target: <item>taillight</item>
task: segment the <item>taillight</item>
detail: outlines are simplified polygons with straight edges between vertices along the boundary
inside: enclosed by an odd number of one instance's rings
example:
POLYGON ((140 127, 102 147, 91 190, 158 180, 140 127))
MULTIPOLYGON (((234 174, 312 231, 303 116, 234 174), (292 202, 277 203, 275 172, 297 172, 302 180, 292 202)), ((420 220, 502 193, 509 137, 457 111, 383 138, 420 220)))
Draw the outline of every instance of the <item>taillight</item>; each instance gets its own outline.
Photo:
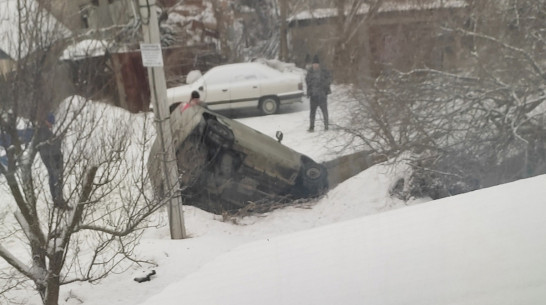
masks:
POLYGON ((303 90, 303 85, 300 81, 300 83, 298 83, 298 90, 303 90))

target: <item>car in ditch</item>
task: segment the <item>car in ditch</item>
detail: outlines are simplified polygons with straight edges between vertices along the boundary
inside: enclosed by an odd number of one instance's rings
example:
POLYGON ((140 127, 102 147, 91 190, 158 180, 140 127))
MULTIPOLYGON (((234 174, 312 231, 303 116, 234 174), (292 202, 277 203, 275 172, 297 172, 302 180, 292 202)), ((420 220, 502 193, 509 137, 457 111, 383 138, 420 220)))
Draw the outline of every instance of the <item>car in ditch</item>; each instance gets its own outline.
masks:
MULTIPOLYGON (((293 199, 319 196, 328 190, 327 170, 322 164, 318 164, 309 157, 281 144, 279 140, 274 139, 241 123, 199 106, 183 107, 172 107, 170 119, 172 134, 179 174, 179 182, 184 204, 195 206, 210 212, 220 214, 227 211, 235 211, 250 204, 284 202, 293 199)), ((161 170, 163 160, 160 142, 157 138, 150 151, 148 162, 148 168, 155 194, 161 198, 167 194, 161 170)))
POLYGON ((256 108, 266 115, 277 113, 281 105, 302 102, 303 93, 303 80, 302 75, 291 72, 282 72, 267 65, 257 62, 249 62, 216 66, 202 75, 197 71, 191 78, 188 74, 187 80, 188 84, 167 89, 167 98, 169 104, 188 101, 192 91, 199 91, 202 100, 207 104, 208 108, 215 111, 220 110, 232 110, 246 108, 256 108))

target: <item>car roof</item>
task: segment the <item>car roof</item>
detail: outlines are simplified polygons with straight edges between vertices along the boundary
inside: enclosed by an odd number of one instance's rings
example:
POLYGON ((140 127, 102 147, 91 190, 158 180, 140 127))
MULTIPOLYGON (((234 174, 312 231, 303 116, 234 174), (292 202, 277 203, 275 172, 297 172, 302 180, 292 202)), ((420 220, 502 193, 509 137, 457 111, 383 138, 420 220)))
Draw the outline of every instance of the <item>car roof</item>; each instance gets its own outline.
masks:
POLYGON ((246 62, 242 63, 235 63, 217 66, 209 70, 208 72, 217 71, 235 70, 239 71, 242 69, 254 69, 267 70, 267 72, 272 73, 281 73, 281 72, 273 68, 261 63, 255 62, 246 62))

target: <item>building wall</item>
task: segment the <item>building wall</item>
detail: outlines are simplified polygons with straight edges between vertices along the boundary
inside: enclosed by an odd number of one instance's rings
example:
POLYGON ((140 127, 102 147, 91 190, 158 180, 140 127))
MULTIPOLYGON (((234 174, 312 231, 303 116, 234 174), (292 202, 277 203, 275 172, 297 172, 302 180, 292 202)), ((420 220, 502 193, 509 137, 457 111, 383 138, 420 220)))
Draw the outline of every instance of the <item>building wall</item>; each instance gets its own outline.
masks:
POLYGON ((306 60, 312 59, 315 54, 319 56, 323 65, 328 66, 332 65, 333 52, 336 41, 335 30, 335 25, 331 22, 316 22, 318 23, 302 26, 296 26, 289 29, 289 47, 292 60, 300 67, 304 67, 306 63, 306 60))
MULTIPOLYGON (((457 66, 458 55, 461 47, 458 37, 442 34, 439 30, 436 22, 457 16, 461 14, 461 10, 436 9, 435 10, 399 11, 382 13, 378 15, 367 24, 363 23, 347 46, 349 57, 344 60, 347 64, 369 70, 371 77, 377 76, 386 69, 394 69, 405 71, 413 68, 424 67, 449 69, 457 66), (366 50, 370 51, 366 59, 366 50)), ((321 59, 321 63, 334 70, 338 67, 332 67, 335 49, 338 39, 336 24, 337 18, 314 19, 292 24, 289 36, 292 60, 300 67, 304 66, 306 56, 318 54, 321 59)))

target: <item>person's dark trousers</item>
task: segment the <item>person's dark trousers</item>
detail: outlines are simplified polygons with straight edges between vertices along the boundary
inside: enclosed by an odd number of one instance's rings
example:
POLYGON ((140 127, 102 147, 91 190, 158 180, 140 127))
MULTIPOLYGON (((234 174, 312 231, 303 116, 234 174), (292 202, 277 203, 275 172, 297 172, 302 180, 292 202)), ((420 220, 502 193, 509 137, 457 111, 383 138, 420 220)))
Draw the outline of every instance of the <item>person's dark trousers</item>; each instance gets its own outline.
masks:
POLYGON ((64 167, 60 139, 55 139, 53 134, 48 128, 40 128, 39 133, 40 141, 44 141, 39 144, 39 150, 40 156, 47 170, 49 178, 49 188, 55 205, 60 208, 67 208, 67 205, 64 199, 62 190, 63 186, 63 171, 64 167))
POLYGON ((315 123, 315 119, 317 108, 320 108, 323 115, 325 129, 328 129, 328 117, 327 100, 327 96, 323 95, 319 95, 315 96, 311 96, 310 99, 310 130, 314 130, 315 123))
POLYGON ((64 201, 62 190, 63 178, 63 155, 53 152, 51 147, 42 147, 39 151, 43 162, 47 170, 49 178, 49 186, 52 196, 54 204, 59 207, 63 207, 67 204, 64 201))

